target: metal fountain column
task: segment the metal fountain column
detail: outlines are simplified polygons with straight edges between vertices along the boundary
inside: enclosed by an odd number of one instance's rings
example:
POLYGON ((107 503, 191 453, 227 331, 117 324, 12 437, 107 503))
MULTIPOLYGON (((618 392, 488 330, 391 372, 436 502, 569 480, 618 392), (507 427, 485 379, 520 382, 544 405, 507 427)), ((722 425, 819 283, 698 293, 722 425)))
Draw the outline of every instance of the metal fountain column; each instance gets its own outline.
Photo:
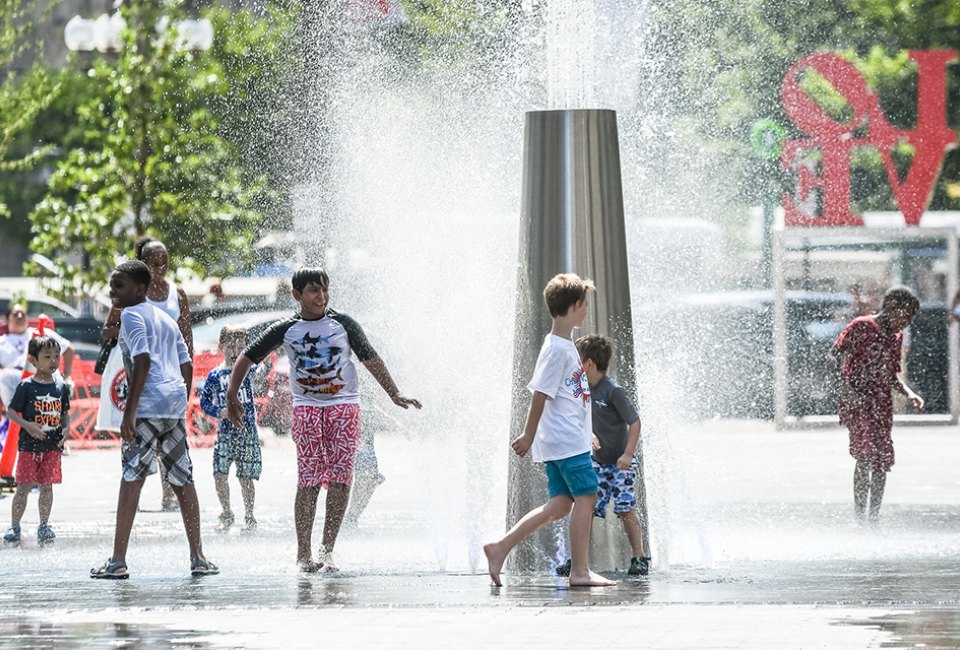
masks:
MULTIPOLYGON (((609 371, 633 399, 637 397, 631 310, 616 113, 611 110, 588 110, 529 111, 525 119, 523 183, 515 329, 511 439, 522 432, 531 398, 527 388, 544 335, 550 330, 551 320, 541 293, 548 280, 558 273, 573 272, 594 281, 598 290, 588 299, 588 315, 579 334, 596 333, 612 338, 615 348, 609 371)), ((518 458, 511 452, 507 511, 508 527, 533 508, 546 502, 546 484, 541 467, 531 465, 530 457, 518 458)), ((565 523, 543 528, 531 539, 518 546, 507 561, 513 571, 547 571, 558 561, 565 534, 565 523)), ((624 569, 631 553, 619 520, 611 512, 605 520, 595 519, 591 549, 591 566, 596 570, 624 569)), ((647 519, 642 452, 638 449, 641 463, 637 491, 639 516, 647 531, 647 519)))

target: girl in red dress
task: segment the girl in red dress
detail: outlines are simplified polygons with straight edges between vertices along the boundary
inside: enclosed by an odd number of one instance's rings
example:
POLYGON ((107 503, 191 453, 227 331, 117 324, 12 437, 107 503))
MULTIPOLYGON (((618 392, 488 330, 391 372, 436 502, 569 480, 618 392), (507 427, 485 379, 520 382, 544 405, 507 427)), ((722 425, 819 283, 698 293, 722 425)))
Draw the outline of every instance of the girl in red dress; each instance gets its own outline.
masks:
POLYGON ((840 335, 834 345, 833 352, 838 361, 840 370, 839 409, 840 423, 849 429, 849 451, 856 461, 854 476, 854 501, 857 517, 862 522, 866 521, 868 500, 870 523, 878 522, 887 473, 894 464, 894 451, 891 433, 893 421, 893 389, 904 394, 918 411, 923 411, 924 401, 900 378, 902 330, 910 324, 919 309, 919 300, 908 287, 894 287, 885 293, 879 313, 855 318, 840 335))

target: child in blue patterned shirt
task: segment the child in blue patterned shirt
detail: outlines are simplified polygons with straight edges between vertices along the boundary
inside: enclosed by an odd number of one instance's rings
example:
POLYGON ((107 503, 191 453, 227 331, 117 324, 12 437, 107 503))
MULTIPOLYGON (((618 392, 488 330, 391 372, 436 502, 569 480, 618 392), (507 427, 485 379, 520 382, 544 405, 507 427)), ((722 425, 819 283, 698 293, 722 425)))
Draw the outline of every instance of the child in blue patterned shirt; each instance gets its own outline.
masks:
POLYGON ((258 525, 254 515, 255 488, 253 481, 259 479, 262 466, 261 452, 256 422, 256 414, 250 377, 245 377, 238 394, 243 410, 242 427, 235 426, 227 416, 227 388, 232 366, 247 344, 247 333, 245 327, 227 326, 221 330, 219 338, 219 349, 224 358, 224 364, 211 371, 207 377, 201 393, 201 408, 206 414, 219 420, 213 458, 213 469, 217 494, 222 507, 217 532, 227 532, 234 523, 235 518, 231 508, 228 475, 231 464, 236 463, 236 474, 240 484, 245 510, 244 532, 253 532, 258 525))

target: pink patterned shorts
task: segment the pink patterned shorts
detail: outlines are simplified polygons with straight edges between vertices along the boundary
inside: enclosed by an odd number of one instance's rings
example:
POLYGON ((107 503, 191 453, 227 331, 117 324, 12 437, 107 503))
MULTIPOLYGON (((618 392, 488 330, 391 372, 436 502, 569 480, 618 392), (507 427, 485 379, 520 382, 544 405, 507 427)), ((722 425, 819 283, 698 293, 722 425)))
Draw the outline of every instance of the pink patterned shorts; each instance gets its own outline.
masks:
POLYGON ((327 406, 295 406, 293 412, 292 436, 297 448, 298 464, 298 488, 321 486, 325 488, 331 483, 350 485, 352 481, 354 462, 361 435, 360 407, 357 403, 327 406))

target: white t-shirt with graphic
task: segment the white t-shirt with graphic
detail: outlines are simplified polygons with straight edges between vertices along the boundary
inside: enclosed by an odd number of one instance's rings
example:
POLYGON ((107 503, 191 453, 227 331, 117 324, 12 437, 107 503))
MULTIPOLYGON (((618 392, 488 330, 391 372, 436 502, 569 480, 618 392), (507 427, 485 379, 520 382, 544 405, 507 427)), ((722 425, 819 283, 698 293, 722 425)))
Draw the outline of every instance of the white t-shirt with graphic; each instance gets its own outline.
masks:
POLYGON ((149 354, 150 362, 147 378, 137 408, 136 417, 140 419, 151 418, 185 418, 187 406, 186 387, 180 369, 181 365, 191 360, 182 335, 175 321, 166 312, 144 302, 122 309, 119 342, 129 383, 133 373, 133 359, 142 354, 149 354))
POLYGON ((590 452, 592 431, 590 389, 574 341, 548 333, 541 348, 528 389, 532 392, 539 392, 548 396, 532 447, 533 460, 538 462, 563 459, 590 452))

